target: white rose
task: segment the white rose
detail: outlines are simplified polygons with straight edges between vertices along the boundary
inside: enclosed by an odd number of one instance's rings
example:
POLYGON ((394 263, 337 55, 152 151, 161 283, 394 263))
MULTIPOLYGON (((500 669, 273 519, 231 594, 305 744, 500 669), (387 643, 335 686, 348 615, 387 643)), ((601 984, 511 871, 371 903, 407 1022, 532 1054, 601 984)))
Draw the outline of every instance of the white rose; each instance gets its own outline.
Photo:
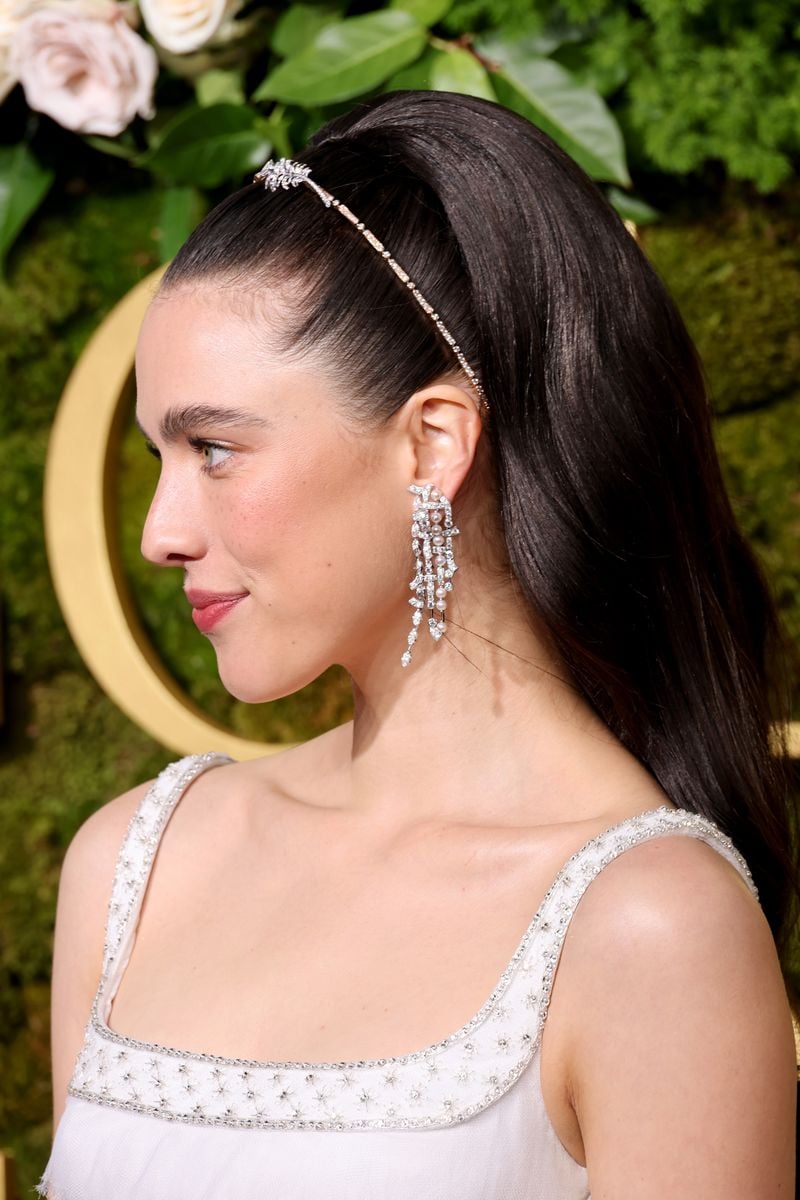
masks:
POLYGON ((17 82, 17 76, 9 69, 8 60, 9 51, 12 37, 18 23, 18 19, 14 12, 14 0, 0 0, 0 104, 3 101, 17 82))
POLYGON ((9 45, 8 70, 19 79, 31 108, 47 114, 64 127, 78 132, 116 136, 138 115, 150 119, 154 114, 152 95, 159 64, 154 49, 131 28, 132 10, 112 0, 28 0, 17 7, 18 20, 9 45))
POLYGON ((192 52, 205 45, 222 32, 228 19, 241 5, 241 0, 139 0, 145 25, 157 43, 169 51, 179 54, 192 52))

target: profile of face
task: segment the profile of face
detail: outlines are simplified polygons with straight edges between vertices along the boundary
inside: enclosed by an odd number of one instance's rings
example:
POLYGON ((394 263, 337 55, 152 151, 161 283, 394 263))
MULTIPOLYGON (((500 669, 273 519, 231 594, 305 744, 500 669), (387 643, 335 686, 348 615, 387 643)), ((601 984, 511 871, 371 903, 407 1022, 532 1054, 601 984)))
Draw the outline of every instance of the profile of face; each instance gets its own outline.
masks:
POLYGON ((340 390, 321 361, 277 354, 268 325, 226 302, 224 292, 212 285, 198 285, 155 297, 144 317, 136 349, 137 423, 161 458, 161 472, 143 530, 141 551, 152 563, 184 570, 184 588, 242 598, 194 615, 215 647, 221 681, 231 694, 250 704, 276 699, 302 689, 333 663, 343 664, 356 678, 381 669, 397 674, 410 623, 409 582, 415 570, 409 535, 413 497, 407 485, 435 479, 443 489, 459 487, 473 456, 480 419, 458 416, 468 411, 459 388, 433 389, 424 406, 433 419, 407 422, 406 405, 377 433, 347 422, 340 390), (413 428, 425 429, 419 440, 412 436, 413 428), (445 415, 436 429, 436 408, 445 415))

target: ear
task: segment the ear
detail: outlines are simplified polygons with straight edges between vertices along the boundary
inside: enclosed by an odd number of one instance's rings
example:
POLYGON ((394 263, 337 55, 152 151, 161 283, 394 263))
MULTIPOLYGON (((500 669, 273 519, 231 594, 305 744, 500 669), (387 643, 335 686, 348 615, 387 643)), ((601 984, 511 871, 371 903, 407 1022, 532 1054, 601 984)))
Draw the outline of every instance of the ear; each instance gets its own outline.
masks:
POLYGON ((405 432, 410 441, 414 461, 412 482, 420 484, 432 482, 452 501, 474 461, 478 444, 483 430, 478 401, 470 391, 454 384, 435 383, 414 393, 404 407, 405 432))

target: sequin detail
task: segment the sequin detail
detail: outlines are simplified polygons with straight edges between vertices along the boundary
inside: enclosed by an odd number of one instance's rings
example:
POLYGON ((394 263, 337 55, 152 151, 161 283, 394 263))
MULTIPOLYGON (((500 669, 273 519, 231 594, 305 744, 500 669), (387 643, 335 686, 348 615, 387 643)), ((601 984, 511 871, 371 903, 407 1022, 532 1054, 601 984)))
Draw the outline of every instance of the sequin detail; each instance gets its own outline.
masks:
POLYGON ((181 759, 164 769, 142 800, 129 826, 118 858, 108 918, 103 972, 68 1091, 96 1103, 153 1115, 169 1121, 238 1127, 330 1130, 438 1128, 466 1120, 499 1098, 518 1078, 538 1048, 549 1003, 551 985, 566 930, 579 899, 592 879, 623 850, 660 834, 677 833, 699 837, 720 851, 741 873, 757 900, 758 892, 746 862, 731 840, 709 819, 664 805, 627 819, 595 836, 568 859, 554 880, 488 1000, 466 1024, 439 1042, 407 1055, 368 1060, 333 1062, 259 1061, 188 1051, 139 1040, 112 1031, 106 1023, 116 987, 130 951, 135 925, 155 851, 170 814, 188 783, 209 766, 232 760, 227 755, 211 752, 181 759))

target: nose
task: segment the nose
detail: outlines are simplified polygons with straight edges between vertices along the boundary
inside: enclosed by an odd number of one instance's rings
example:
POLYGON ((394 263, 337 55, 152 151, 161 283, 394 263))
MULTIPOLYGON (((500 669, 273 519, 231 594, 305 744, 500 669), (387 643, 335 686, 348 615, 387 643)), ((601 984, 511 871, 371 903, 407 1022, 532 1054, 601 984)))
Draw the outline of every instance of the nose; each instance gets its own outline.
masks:
POLYGON ((143 527, 140 548, 142 556, 159 566, 177 566, 188 560, 201 557, 205 550, 206 533, 200 510, 193 501, 188 488, 181 485, 179 478, 170 478, 163 469, 143 527))

